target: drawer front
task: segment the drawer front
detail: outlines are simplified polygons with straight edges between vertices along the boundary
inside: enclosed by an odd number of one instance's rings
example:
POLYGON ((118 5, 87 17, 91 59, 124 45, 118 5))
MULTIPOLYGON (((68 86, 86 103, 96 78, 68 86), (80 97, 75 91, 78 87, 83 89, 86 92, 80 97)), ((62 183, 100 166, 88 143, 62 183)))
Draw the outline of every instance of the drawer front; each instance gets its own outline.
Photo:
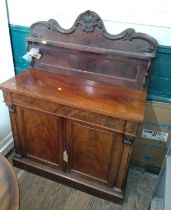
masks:
POLYGON ((125 121, 123 120, 108 116, 105 116, 97 113, 79 109, 79 108, 70 107, 65 105, 59 104, 38 99, 36 99, 32 97, 28 97, 23 95, 12 93, 12 96, 13 104, 24 107, 27 107, 32 109, 41 111, 49 113, 63 117, 80 121, 85 122, 87 122, 92 125, 97 125, 100 127, 112 130, 121 133, 123 133, 125 126, 125 121))

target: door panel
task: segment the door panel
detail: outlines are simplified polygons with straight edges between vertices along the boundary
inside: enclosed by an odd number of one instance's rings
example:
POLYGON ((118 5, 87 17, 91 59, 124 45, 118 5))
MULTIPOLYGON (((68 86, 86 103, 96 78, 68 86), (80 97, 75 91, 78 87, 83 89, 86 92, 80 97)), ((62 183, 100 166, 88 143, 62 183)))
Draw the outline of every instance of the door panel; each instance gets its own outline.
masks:
POLYGON ((22 112, 23 131, 24 149, 25 152, 27 157, 35 160, 39 162, 43 162, 47 164, 54 165, 61 165, 62 167, 62 150, 63 146, 62 131, 63 130, 62 125, 62 119, 59 117, 54 117, 48 114, 36 111, 25 109, 23 109, 22 112))
POLYGON ((86 124, 74 121, 67 120, 66 126, 67 132, 66 130, 67 136, 67 145, 69 149, 69 161, 68 170, 73 173, 77 173, 80 176, 89 179, 93 179, 101 183, 108 185, 113 185, 116 174, 119 166, 119 162, 121 158, 123 145, 122 140, 122 134, 117 134, 111 131, 104 130, 93 127, 86 124))

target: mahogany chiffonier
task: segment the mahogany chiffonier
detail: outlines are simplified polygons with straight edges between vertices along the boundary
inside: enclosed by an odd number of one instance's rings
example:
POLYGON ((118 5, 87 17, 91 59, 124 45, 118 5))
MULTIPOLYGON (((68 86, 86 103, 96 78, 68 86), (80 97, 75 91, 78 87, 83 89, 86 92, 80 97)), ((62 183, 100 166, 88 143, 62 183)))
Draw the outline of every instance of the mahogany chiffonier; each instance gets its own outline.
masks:
POLYGON ((124 197, 124 191, 132 147, 136 134, 138 124, 143 122, 146 91, 149 79, 151 65, 156 53, 157 44, 156 40, 146 34, 136 32, 132 29, 128 29, 117 35, 112 35, 107 32, 101 19, 95 12, 87 11, 78 16, 73 26, 69 29, 63 29, 54 19, 34 23, 30 29, 30 36, 27 40, 28 51, 36 51, 32 55, 32 67, 26 71, 5 82, 0 86, 3 91, 5 102, 9 109, 15 146, 15 155, 13 159, 13 165, 89 193, 114 202, 121 203, 124 197))

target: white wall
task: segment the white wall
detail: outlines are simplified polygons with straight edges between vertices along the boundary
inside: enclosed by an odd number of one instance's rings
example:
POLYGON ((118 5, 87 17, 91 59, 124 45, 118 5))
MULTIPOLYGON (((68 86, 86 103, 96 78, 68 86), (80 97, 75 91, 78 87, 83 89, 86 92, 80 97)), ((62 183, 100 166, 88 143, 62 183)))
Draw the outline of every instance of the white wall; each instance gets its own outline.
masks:
POLYGON ((76 17, 82 12, 88 9, 92 10, 98 13, 105 22, 106 27, 109 32, 114 33, 118 33, 128 27, 131 27, 138 31, 150 34, 150 35, 155 37, 161 45, 166 45, 171 46, 171 0, 140 0, 142 1, 134 0, 124 0, 120 1, 112 0, 87 0, 83 1, 73 0, 72 1, 66 0, 59 1, 55 0, 31 0, 27 1, 19 0, 7 0, 8 2, 9 13, 10 23, 18 25, 29 26, 34 22, 41 20, 47 20, 51 18, 58 20, 58 21, 62 27, 67 28, 71 27, 76 17))
MULTIPOLYGON (((5 0, 0 0, 0 67, 1 65, 0 72, 0 83, 8 79, 14 75, 14 70, 12 57, 10 41, 8 28, 8 24, 6 10, 5 0)), ((2 91, 0 91, 0 153, 6 154, 5 153, 10 149, 9 145, 11 145, 12 139, 11 129, 9 117, 8 110, 6 106, 3 101, 3 98, 2 91)))

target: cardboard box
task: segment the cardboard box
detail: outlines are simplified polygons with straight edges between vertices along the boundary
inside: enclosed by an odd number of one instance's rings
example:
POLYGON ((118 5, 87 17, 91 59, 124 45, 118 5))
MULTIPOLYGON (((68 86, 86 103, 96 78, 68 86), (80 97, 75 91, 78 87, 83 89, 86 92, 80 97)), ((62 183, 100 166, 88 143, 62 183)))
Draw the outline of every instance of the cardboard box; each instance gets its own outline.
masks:
POLYGON ((131 162, 134 164, 148 168, 161 168, 167 149, 167 147, 171 141, 171 104, 162 103, 154 102, 146 102, 145 113, 144 121, 143 125, 139 126, 136 139, 133 146, 133 150, 131 158, 131 162))

